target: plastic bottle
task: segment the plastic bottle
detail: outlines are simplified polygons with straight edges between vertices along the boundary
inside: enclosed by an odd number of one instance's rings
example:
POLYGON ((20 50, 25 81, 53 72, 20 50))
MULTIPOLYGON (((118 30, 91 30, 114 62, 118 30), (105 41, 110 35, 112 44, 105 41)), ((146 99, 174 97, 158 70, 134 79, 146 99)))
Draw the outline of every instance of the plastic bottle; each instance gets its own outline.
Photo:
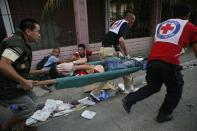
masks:
POLYGON ((144 60, 143 63, 143 70, 146 70, 147 69, 147 65, 148 61, 146 60, 144 60))
POLYGON ((109 98, 109 97, 108 93, 103 90, 101 90, 99 95, 99 99, 102 101, 103 101, 109 98))
POLYGON ((20 111, 22 109, 15 104, 11 104, 10 106, 9 104, 9 108, 13 111, 12 112, 16 113, 20 111))
POLYGON ((108 90, 110 91, 106 91, 109 97, 112 97, 116 95, 116 91, 112 90, 108 90))

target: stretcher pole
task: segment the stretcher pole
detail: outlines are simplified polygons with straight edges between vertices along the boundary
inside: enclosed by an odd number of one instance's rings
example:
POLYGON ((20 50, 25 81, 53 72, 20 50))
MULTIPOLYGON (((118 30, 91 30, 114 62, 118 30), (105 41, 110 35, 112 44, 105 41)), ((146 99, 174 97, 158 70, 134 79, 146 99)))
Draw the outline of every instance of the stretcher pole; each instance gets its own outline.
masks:
POLYGON ((47 85, 51 84, 55 84, 56 83, 56 79, 50 79, 52 80, 47 80, 39 81, 35 81, 33 85, 36 86, 47 85))

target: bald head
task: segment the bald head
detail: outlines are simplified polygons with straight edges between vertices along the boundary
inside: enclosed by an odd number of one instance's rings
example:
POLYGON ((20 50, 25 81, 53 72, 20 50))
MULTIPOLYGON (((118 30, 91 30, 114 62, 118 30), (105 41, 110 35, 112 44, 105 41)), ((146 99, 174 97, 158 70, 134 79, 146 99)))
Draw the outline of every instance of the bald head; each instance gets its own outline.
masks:
POLYGON ((126 13, 125 18, 126 21, 128 21, 128 26, 131 27, 132 27, 135 21, 135 15, 132 13, 126 13))

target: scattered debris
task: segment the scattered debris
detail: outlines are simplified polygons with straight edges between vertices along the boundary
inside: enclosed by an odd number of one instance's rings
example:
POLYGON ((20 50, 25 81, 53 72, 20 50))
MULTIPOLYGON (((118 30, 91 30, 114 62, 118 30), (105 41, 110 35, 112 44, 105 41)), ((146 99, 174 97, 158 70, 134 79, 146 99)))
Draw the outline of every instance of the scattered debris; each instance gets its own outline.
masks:
POLYGON ((86 110, 80 115, 83 117, 87 119, 93 119, 93 118, 96 114, 97 113, 92 111, 86 110))
POLYGON ((189 69, 195 67, 193 66, 197 66, 197 60, 195 60, 197 59, 186 62, 182 64, 181 65, 183 70, 189 69))

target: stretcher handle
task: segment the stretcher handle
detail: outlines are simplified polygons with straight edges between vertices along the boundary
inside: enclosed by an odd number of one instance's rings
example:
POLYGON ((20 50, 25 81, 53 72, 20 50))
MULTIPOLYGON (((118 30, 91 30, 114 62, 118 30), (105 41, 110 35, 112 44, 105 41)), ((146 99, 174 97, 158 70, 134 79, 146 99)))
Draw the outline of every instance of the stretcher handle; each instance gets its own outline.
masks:
POLYGON ((33 82, 35 83, 32 85, 36 86, 45 85, 51 84, 55 84, 56 83, 56 79, 52 79, 50 80, 46 80, 33 82))

